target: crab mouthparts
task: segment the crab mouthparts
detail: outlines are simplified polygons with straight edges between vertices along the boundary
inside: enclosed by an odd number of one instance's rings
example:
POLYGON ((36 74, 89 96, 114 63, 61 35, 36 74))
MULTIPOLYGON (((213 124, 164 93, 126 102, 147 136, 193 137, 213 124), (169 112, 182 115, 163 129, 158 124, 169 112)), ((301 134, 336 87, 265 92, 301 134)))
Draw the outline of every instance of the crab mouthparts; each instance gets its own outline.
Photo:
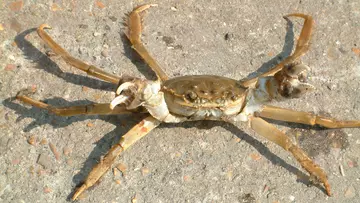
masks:
POLYGON ((126 104, 126 103, 130 101, 128 100, 132 97, 130 96, 122 95, 123 91, 126 90, 130 90, 128 89, 132 88, 136 86, 132 83, 130 82, 126 82, 122 84, 117 88, 116 93, 118 95, 115 99, 114 98, 110 104, 110 109, 114 109, 117 105, 124 103, 126 104))

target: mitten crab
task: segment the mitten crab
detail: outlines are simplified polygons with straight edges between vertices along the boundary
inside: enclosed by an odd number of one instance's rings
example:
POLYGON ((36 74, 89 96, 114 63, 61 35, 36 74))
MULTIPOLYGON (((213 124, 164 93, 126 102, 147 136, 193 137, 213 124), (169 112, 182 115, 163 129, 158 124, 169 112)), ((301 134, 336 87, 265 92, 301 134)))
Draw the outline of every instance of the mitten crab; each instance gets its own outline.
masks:
POLYGON ((248 122, 250 126, 255 132, 280 146, 291 153, 312 178, 323 184, 327 194, 331 195, 330 185, 325 172, 297 145, 288 137, 274 126, 262 118, 266 118, 310 125, 319 125, 330 128, 360 127, 360 120, 342 121, 331 118, 324 117, 305 112, 297 111, 266 105, 273 100, 283 100, 301 97, 304 93, 315 90, 313 86, 307 82, 307 74, 309 67, 299 62, 299 58, 308 51, 313 27, 313 20, 311 16, 299 13, 290 14, 284 17, 299 17, 304 19, 304 24, 295 50, 293 54, 265 73, 251 79, 237 80, 219 76, 207 75, 194 75, 169 78, 156 61, 148 52, 141 41, 142 21, 141 13, 155 4, 137 6, 128 16, 126 24, 127 29, 125 33, 133 48, 157 75, 157 80, 152 81, 141 78, 129 77, 119 77, 87 64, 73 57, 60 46, 44 31, 51 27, 45 24, 39 26, 37 31, 39 35, 52 50, 55 54, 60 56, 70 65, 87 73, 92 76, 117 85, 116 96, 110 103, 99 103, 81 106, 61 107, 54 107, 21 93, 17 94, 17 99, 37 107, 45 109, 59 116, 70 116, 83 114, 112 115, 128 113, 143 113, 148 115, 124 135, 120 139, 91 171, 80 187, 76 189, 72 199, 77 199, 82 192, 96 183, 109 169, 117 156, 156 127, 161 123, 177 123, 186 121, 205 120, 219 120, 236 124, 240 122, 248 122))

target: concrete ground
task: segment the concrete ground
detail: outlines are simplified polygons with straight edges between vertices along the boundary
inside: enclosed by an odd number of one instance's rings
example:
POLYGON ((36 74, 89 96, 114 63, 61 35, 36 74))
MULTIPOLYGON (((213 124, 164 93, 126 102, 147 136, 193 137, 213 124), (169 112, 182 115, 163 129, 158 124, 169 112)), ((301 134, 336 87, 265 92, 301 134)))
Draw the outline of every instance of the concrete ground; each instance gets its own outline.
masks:
MULTIPOLYGON (((0 202, 66 202, 76 187, 114 142, 142 118, 138 116, 90 116, 58 117, 43 110, 22 104, 13 99, 18 91, 25 88, 30 88, 35 98, 56 106, 65 106, 112 101, 114 86, 90 77, 68 65, 56 56, 49 57, 45 54, 48 49, 33 30, 42 23, 50 24, 54 29, 48 31, 53 38, 74 56, 114 74, 151 77, 152 73, 132 51, 123 34, 123 19, 132 8, 150 1, 104 1, 83 0, 79 1, 34 1, 21 0, 0 2, 0 166, 0 202)), ((179 124, 163 124, 120 156, 114 165, 120 168, 107 173, 100 183, 81 197, 82 202, 265 202, 275 203, 296 202, 360 202, 360 129, 327 130, 309 126, 272 122, 300 144, 328 174, 333 196, 328 198, 321 187, 309 186, 305 173, 290 154, 251 131, 246 124, 237 127, 229 124, 203 121, 179 124)), ((290 54, 302 25, 302 19, 292 18, 290 25, 281 17, 286 14, 299 12, 312 15, 316 23, 311 48, 301 61, 311 67, 310 81, 318 89, 302 98, 275 104, 279 106, 329 115, 341 119, 360 119, 360 2, 356 0, 341 1, 281 0, 267 1, 223 0, 165 0, 156 2, 160 5, 149 10, 145 16, 143 38, 148 49, 170 76, 210 74, 240 79, 252 74, 265 71, 290 54)))

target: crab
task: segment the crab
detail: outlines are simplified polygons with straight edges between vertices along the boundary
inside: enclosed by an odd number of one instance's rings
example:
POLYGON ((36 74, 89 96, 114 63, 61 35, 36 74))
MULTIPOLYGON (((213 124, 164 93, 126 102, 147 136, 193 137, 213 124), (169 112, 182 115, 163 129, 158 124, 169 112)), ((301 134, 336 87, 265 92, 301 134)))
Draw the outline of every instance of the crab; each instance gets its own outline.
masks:
POLYGON ((239 122, 248 122, 249 126, 258 134, 273 142, 292 154, 299 163, 310 175, 310 179, 314 180, 316 184, 323 184, 327 195, 331 196, 330 185, 325 171, 308 156, 305 151, 296 144, 284 133, 262 118, 312 125, 320 125, 327 128, 337 128, 360 127, 360 120, 343 121, 299 111, 272 106, 267 104, 274 100, 278 101, 301 97, 302 95, 315 89, 311 84, 307 83, 309 67, 299 62, 300 57, 308 51, 314 22, 312 16, 299 13, 292 13, 283 17, 298 17, 305 20, 294 52, 280 63, 266 72, 256 77, 242 80, 237 80, 219 76, 209 75, 192 75, 169 78, 156 61, 149 53, 141 41, 142 26, 141 22, 143 12, 157 4, 147 4, 136 7, 129 13, 126 24, 127 29, 125 33, 133 48, 156 74, 157 79, 153 81, 141 78, 129 77, 120 77, 106 72, 73 57, 52 39, 45 30, 52 28, 44 23, 37 30, 38 34, 52 50, 56 55, 60 56, 70 65, 85 72, 91 76, 117 85, 116 96, 110 103, 96 103, 88 105, 65 107, 55 107, 34 99, 20 91, 16 97, 19 101, 44 109, 59 116, 71 116, 83 114, 90 115, 113 115, 133 113, 142 113, 147 115, 142 121, 137 124, 121 138, 119 142, 113 146, 101 160, 90 172, 80 187, 75 190, 71 200, 76 200, 84 191, 95 184, 109 169, 118 156, 136 142, 162 123, 175 123, 200 120, 217 120, 239 124, 239 122))

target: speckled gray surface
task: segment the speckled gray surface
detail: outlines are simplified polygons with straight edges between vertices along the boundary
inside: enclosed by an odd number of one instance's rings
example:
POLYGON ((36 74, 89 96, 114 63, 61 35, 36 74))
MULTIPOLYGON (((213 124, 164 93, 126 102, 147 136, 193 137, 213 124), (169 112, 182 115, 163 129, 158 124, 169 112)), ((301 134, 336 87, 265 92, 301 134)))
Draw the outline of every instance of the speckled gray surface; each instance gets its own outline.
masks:
MULTIPOLYGON (((48 58, 45 54, 46 48, 33 29, 44 22, 54 27, 49 32, 52 37, 73 55, 112 73, 151 77, 151 72, 132 52, 122 34, 122 20, 132 8, 149 1, 60 1, 0 1, 0 99, 0 202, 66 202, 75 187, 116 140, 141 118, 130 116, 109 117, 99 116, 79 116, 67 118, 54 116, 43 110, 26 106, 12 99, 20 89, 31 87, 36 91, 33 97, 57 106, 62 106, 95 102, 108 102, 114 97, 111 93, 115 86, 90 78, 66 64, 57 57, 48 58), (49 147, 49 143, 55 144, 60 156, 57 161, 49 147), (34 145, 27 143, 31 137, 36 139, 34 145)), ((122 155, 116 162, 126 166, 125 174, 108 172, 94 189, 88 191, 81 202, 131 202, 135 196, 138 202, 312 202, 359 202, 360 194, 360 129, 350 129, 326 131, 299 125, 276 123, 281 130, 288 131, 289 135, 300 134, 300 143, 328 173, 334 196, 328 198, 320 188, 308 186, 297 179, 299 165, 290 154, 249 130, 245 124, 237 127, 219 122, 196 122, 180 124, 163 124, 122 155), (339 172, 342 165, 344 176, 339 172)), ((311 83, 317 87, 317 91, 302 98, 275 105, 314 112, 324 112, 340 119, 360 119, 360 2, 356 0, 342 1, 268 1, 245 1, 165 0, 156 2, 160 5, 145 14, 143 40, 151 53, 170 76, 201 74, 212 74, 241 79, 258 70, 265 70, 289 55, 302 24, 301 20, 292 18, 293 26, 289 29, 282 15, 299 11, 312 15, 316 22, 311 48, 301 61, 311 67, 311 83)))

